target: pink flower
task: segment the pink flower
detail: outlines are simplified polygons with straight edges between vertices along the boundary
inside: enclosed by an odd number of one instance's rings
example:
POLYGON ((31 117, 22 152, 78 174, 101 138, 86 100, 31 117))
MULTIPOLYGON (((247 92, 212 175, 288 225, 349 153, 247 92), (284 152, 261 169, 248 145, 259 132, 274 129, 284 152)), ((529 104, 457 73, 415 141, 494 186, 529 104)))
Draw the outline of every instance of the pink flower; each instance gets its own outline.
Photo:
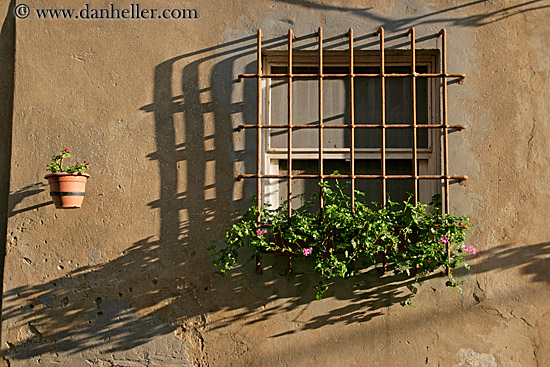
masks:
POLYGON ((313 248, 311 247, 309 248, 305 248, 301 251, 303 251, 303 255, 305 256, 309 256, 313 252, 313 248))
POLYGON ((257 229, 256 234, 257 236, 261 236, 265 234, 266 232, 267 234, 267 230, 257 229))
POLYGON ((447 236, 443 236, 442 238, 441 236, 440 242, 444 244, 449 244, 449 241, 447 236))
POLYGON ((473 255, 477 255, 477 250, 472 246, 466 246, 464 249, 465 252, 468 253, 472 253, 473 255))

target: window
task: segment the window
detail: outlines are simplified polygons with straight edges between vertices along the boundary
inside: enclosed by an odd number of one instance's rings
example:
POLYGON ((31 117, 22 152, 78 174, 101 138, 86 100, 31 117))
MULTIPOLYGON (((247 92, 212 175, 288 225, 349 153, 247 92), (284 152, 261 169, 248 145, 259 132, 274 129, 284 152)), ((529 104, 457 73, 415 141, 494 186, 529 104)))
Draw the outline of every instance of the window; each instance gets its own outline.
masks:
MULTIPOLYGON (((323 136, 324 172, 328 174, 337 171, 343 174, 350 174, 350 105, 350 77, 337 77, 323 80, 323 122, 325 128, 323 136), (335 128, 338 124, 345 127, 335 128)), ((381 87, 379 78, 359 78, 354 81, 354 120, 356 125, 381 125, 381 87)), ((367 175, 381 173, 380 149, 381 145, 381 128, 357 128, 354 133, 355 153, 355 173, 367 175)), ((293 114, 293 124, 319 126, 319 78, 293 80, 293 105, 297 106, 293 114)), ((412 174, 412 128, 400 129, 390 129, 386 131, 386 168, 389 175, 412 174)), ((317 174, 319 169, 318 160, 319 130, 312 128, 294 128, 293 133, 293 174, 317 174)), ((393 78, 386 81, 386 121, 387 125, 404 124, 411 125, 411 78, 393 78)), ((264 173, 287 175, 288 171, 288 128, 274 128, 263 130, 264 173)), ((264 81, 264 120, 267 125, 285 125, 288 117, 288 78, 274 78, 264 81)), ((437 89, 436 80, 421 79, 416 82, 416 109, 417 121, 421 124, 434 124, 437 120, 438 93, 431 93, 437 89)), ((417 129, 418 173, 437 172, 440 164, 439 145, 435 130, 417 129)), ((279 179, 271 179, 264 182, 262 186, 264 200, 276 206, 288 196, 287 181, 279 179)), ((347 51, 325 53, 323 74, 347 74, 349 70, 347 51)), ((354 72, 360 74, 379 74, 379 52, 356 52, 354 72)), ((386 73, 411 74, 409 57, 400 51, 386 54, 386 73)), ((365 193, 365 202, 382 202, 381 184, 379 179, 357 179, 355 188, 365 193)), ((404 200, 413 190, 413 179, 401 179, 387 181, 387 194, 394 200, 404 200)), ((287 74, 286 53, 264 53, 264 69, 267 74, 287 74)), ((315 57, 314 52, 295 52, 293 72, 297 74, 318 74, 318 66, 308 65, 308 61, 315 57)), ((437 51, 418 52, 416 73, 429 73, 436 70, 437 51)), ((310 194, 317 191, 317 181, 310 179, 295 179, 293 185, 293 194, 310 194)), ((439 192, 437 183, 424 181, 419 184, 419 200, 426 202, 434 194, 439 192)), ((295 198, 295 207, 299 204, 295 198)))
POLYGON ((463 129, 462 125, 448 125, 447 120, 447 78, 464 78, 459 74, 446 73, 445 32, 439 32, 443 39, 443 47, 441 59, 439 50, 416 50, 414 29, 410 29, 411 43, 410 50, 385 50, 383 28, 378 31, 380 42, 380 51, 354 50, 352 29, 349 34, 349 49, 345 51, 323 51, 322 29, 319 30, 319 45, 317 51, 299 51, 292 48, 293 33, 289 31, 288 52, 261 52, 261 30, 258 39, 258 73, 240 76, 258 78, 258 124, 244 124, 241 128, 256 128, 258 135, 258 162, 256 174, 243 174, 240 178, 257 178, 258 205, 267 201, 276 206, 293 195, 315 192, 320 180, 330 180, 329 175, 336 170, 340 172, 340 178, 351 181, 350 194, 354 188, 367 193, 365 201, 385 204, 388 193, 393 200, 403 200, 412 192, 415 200, 427 202, 433 194, 444 193, 447 212, 449 180, 467 177, 449 175, 447 146, 449 129, 463 129))

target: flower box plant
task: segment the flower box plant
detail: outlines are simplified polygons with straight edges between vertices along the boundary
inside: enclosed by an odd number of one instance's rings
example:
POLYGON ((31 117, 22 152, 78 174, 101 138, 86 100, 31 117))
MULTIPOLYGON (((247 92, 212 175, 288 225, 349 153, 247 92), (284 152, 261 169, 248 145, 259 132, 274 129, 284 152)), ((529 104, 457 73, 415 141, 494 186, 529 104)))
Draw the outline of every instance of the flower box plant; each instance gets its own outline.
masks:
POLYGON ((82 163, 77 162, 73 165, 63 168, 63 161, 72 157, 67 147, 65 147, 60 154, 54 154, 51 159, 51 163, 47 165, 50 173, 45 176, 50 186, 50 195, 57 209, 65 209, 80 208, 84 198, 86 181, 90 176, 86 172, 90 163, 86 161, 82 163))
MULTIPOLYGON (((386 208, 373 208, 356 199, 354 213, 351 209, 351 199, 345 192, 345 186, 337 183, 333 187, 327 182, 321 183, 324 206, 322 212, 312 210, 312 202, 308 201, 300 208, 293 211, 291 217, 287 218, 287 201, 274 210, 267 203, 261 211, 253 204, 240 220, 226 231, 225 246, 218 250, 214 244, 209 248, 213 253, 214 265, 220 266, 222 275, 236 264, 240 248, 251 246, 256 256, 261 256, 265 251, 278 252, 313 258, 312 266, 321 279, 316 287, 317 298, 321 298, 332 278, 348 278, 355 274, 355 264, 362 260, 369 264, 393 264, 396 273, 415 273, 418 277, 442 268, 449 269, 449 280, 446 284, 452 286, 461 285, 452 277, 452 270, 465 261, 464 253, 476 251, 471 246, 464 247, 468 218, 441 213, 440 196, 435 195, 430 205, 419 203, 413 204, 410 199, 400 204, 389 200, 386 208)), ((356 190, 356 198, 365 195, 356 190)))

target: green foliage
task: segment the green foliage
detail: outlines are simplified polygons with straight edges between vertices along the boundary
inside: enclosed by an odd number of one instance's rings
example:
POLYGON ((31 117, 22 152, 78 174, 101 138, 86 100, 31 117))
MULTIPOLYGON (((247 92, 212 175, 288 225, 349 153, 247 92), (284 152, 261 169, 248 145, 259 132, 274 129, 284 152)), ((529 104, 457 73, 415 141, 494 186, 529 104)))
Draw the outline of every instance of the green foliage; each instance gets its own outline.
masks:
MULTIPOLYGON (((319 300, 333 278, 347 278, 355 275, 355 263, 363 262, 374 264, 381 262, 384 254, 387 263, 392 264, 396 273, 416 274, 417 278, 440 269, 449 268, 451 272, 447 285, 459 288, 460 284, 452 277, 452 271, 465 261, 465 233, 468 228, 468 218, 441 213, 441 196, 434 196, 430 205, 412 203, 411 198, 402 204, 388 200, 387 207, 373 209, 356 198, 365 194, 356 191, 355 211, 351 210, 351 199, 344 191, 345 187, 337 182, 333 187, 327 182, 321 183, 324 206, 322 213, 311 211, 312 202, 305 202, 300 209, 293 210, 289 221, 287 214, 289 202, 284 202, 279 208, 273 209, 267 203, 261 211, 255 206, 256 198, 252 199, 252 205, 239 221, 226 231, 225 247, 218 249, 213 244, 209 249, 212 253, 214 265, 219 266, 223 275, 237 263, 239 249, 249 246, 259 255, 271 251, 311 257, 314 270, 322 278, 315 288, 319 300), (448 244, 450 256, 446 256, 448 244)), ((411 294, 416 294, 416 288, 412 287, 411 294)), ((411 304, 410 299, 404 304, 411 304)))
POLYGON ((51 158, 51 163, 47 164, 48 169, 47 170, 53 173, 58 173, 62 172, 71 173, 86 173, 88 167, 90 163, 86 161, 83 163, 76 162, 76 164, 68 166, 63 170, 63 160, 68 159, 72 157, 68 149, 69 148, 64 147, 60 154, 54 154, 51 158))

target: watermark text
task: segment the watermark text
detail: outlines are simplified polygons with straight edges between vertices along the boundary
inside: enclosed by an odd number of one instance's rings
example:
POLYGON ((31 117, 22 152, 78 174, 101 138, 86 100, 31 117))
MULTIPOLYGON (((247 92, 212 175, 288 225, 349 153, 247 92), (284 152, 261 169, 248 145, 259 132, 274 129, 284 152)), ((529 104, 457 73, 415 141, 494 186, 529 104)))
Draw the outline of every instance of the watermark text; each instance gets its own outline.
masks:
POLYGON ((129 20, 146 19, 197 19, 199 16, 198 10, 191 8, 166 8, 162 9, 145 7, 138 3, 133 3, 126 7, 117 7, 114 3, 110 3, 108 6, 101 8, 94 7, 87 3, 81 9, 69 8, 40 8, 32 9, 24 3, 20 3, 14 9, 14 15, 20 19, 25 19, 30 16, 34 16, 38 19, 79 19, 83 20, 94 19, 125 19, 129 20))

